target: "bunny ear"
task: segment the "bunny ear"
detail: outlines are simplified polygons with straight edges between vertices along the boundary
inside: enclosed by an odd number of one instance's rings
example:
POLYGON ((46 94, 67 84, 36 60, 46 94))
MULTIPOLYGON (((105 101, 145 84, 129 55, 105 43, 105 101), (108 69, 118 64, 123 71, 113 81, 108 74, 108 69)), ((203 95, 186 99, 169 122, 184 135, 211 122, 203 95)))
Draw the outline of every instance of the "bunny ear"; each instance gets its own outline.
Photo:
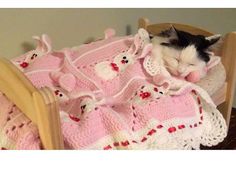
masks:
POLYGON ((37 45, 36 50, 40 49, 41 47, 42 49, 42 45, 43 45, 40 37, 38 36, 33 36, 32 38, 37 41, 37 45))
POLYGON ((52 43, 50 38, 47 34, 43 34, 42 37, 42 41, 43 41, 46 52, 51 52, 52 50, 52 43))
POLYGON ((64 73, 57 71, 53 72, 50 73, 50 77, 51 77, 53 81, 58 82, 59 79, 63 74, 64 73))
POLYGON ((70 92, 75 88, 76 84, 76 78, 70 73, 66 73, 68 74, 63 74, 59 79, 59 85, 65 90, 69 92, 70 92))
POLYGON ((150 43, 150 40, 149 35, 147 31, 145 29, 141 28, 142 29, 139 29, 137 34, 134 37, 134 43, 129 50, 129 52, 133 54, 133 55, 137 53, 139 49, 144 47, 146 45, 150 43))
POLYGON ((105 39, 111 38, 111 37, 115 36, 116 32, 114 29, 110 28, 109 28, 104 31, 105 35, 105 39))
POLYGON ((71 73, 67 73, 65 74, 61 72, 52 72, 50 75, 53 80, 57 83, 59 84, 59 86, 68 92, 70 92, 75 88, 76 84, 76 79, 71 73))
POLYGON ((138 33, 144 45, 147 45, 145 44, 150 43, 150 38, 149 34, 145 29, 141 28, 138 30, 138 33))
POLYGON ((161 86, 163 86, 163 88, 168 89, 170 88, 171 83, 169 79, 165 76, 160 74, 159 76, 159 74, 153 77, 153 81, 156 85, 161 86))
POLYGON ((139 34, 137 34, 134 36, 134 40, 133 43, 128 51, 130 53, 134 55, 135 55, 141 45, 141 40, 139 34))
POLYGON ((149 54, 151 53, 153 46, 151 43, 146 45, 145 45, 143 50, 142 51, 141 55, 137 58, 144 58, 149 54))
POLYGON ((33 36, 33 40, 34 38, 38 43, 36 49, 37 50, 38 50, 44 53, 48 53, 52 51, 51 40, 48 35, 44 34, 40 37, 38 36, 33 36))

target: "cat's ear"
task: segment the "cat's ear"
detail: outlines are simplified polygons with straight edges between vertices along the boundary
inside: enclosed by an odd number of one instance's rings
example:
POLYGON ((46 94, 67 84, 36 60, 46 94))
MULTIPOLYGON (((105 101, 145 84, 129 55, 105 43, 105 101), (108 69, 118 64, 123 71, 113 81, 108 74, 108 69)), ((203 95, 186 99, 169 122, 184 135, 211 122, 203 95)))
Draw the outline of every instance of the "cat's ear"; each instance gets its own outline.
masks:
POLYGON ((223 42, 222 38, 220 34, 215 34, 217 35, 214 35, 206 37, 205 38, 208 42, 208 49, 212 51, 213 51, 217 50, 222 43, 223 42))
POLYGON ((214 35, 206 37, 204 38, 209 42, 209 46, 213 45, 214 44, 219 41, 219 40, 221 37, 221 35, 219 34, 215 34, 217 35, 214 35))
POLYGON ((178 38, 178 31, 172 24, 171 27, 169 29, 169 34, 171 38, 178 38))
POLYGON ((175 37, 175 39, 178 38, 177 33, 178 31, 172 24, 168 29, 161 31, 158 36, 169 38, 170 38, 174 39, 175 37))
POLYGON ((174 33, 177 33, 178 31, 172 24, 169 30, 174 33))
POLYGON ((172 25, 171 24, 170 28, 166 29, 168 30, 162 31, 161 34, 160 32, 158 36, 163 37, 169 39, 166 41, 161 42, 161 45, 166 46, 167 46, 167 47, 171 45, 171 43, 170 45, 171 41, 178 41, 179 38, 177 29, 172 25))

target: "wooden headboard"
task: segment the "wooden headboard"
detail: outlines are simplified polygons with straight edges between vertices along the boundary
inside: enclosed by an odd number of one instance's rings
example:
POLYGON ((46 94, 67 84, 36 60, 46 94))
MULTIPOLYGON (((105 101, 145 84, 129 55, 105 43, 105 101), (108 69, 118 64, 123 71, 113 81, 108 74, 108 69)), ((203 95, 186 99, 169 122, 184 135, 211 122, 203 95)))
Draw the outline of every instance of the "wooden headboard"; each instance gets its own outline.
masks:
POLYGON ((0 75, 0 91, 6 95, 23 113, 37 125, 39 132, 40 138, 42 142, 45 149, 63 149, 63 139, 62 139, 60 122, 58 104, 56 99, 53 93, 48 88, 36 89, 20 70, 18 70, 10 61, 6 59, 0 58, 0 66, 1 70, 0 75))
MULTIPOLYGON (((226 72, 226 82, 224 86, 225 88, 226 89, 222 88, 220 92, 224 92, 224 98, 223 103, 218 106, 219 109, 223 115, 227 122, 228 125, 230 121, 230 115, 231 113, 234 96, 236 79, 236 32, 230 32, 223 37, 223 41, 221 45, 217 50, 218 51, 214 51, 217 55, 221 56, 221 60, 225 68, 226 72)), ((209 36, 215 34, 213 33, 208 31, 200 28, 188 25, 175 23, 169 23, 151 24, 149 20, 146 18, 140 18, 138 22, 139 28, 142 28, 146 29, 149 33, 154 34, 154 35, 159 33, 164 30, 168 29, 172 25, 178 29, 181 30, 194 34, 197 34, 205 36, 209 36)))

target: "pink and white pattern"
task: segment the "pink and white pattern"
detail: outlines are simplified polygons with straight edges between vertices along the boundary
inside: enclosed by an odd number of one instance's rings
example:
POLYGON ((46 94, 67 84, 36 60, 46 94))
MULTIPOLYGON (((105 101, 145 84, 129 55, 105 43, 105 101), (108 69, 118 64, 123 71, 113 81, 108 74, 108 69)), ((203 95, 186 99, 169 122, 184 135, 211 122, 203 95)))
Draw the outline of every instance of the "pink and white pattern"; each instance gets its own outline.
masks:
MULTIPOLYGON (((39 57, 31 56, 31 52, 12 60, 32 82, 38 88, 47 86, 53 89, 59 100, 60 106, 61 122, 65 145, 69 149, 102 149, 106 150, 113 149, 199 149, 200 144, 210 146, 215 145, 223 140, 226 135, 227 129, 225 122, 222 116, 216 108, 209 96, 204 90, 190 83, 176 79, 169 80, 168 77, 148 71, 145 62, 151 59, 152 45, 149 40, 148 33, 141 28, 135 36, 115 37, 115 31, 110 29, 105 32, 105 39, 83 45, 79 47, 70 49, 66 48, 59 51, 52 51, 49 37, 44 36, 37 38, 40 42, 35 51, 41 52, 39 57), (30 63, 27 59, 32 57, 34 58, 30 63), (20 65, 24 65, 23 69, 20 65)), ((31 142, 32 139, 25 139, 31 142)))

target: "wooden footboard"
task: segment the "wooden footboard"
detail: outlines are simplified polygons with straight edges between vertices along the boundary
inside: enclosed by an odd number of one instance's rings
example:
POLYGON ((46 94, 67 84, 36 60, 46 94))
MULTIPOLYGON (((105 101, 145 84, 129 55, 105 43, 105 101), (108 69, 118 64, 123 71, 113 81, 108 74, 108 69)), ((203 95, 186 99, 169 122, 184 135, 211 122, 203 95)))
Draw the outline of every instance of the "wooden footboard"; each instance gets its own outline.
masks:
POLYGON ((0 58, 0 91, 6 95, 23 113, 37 125, 39 132, 41 140, 43 144, 44 149, 63 149, 63 141, 61 131, 59 112, 57 100, 51 90, 47 88, 37 89, 33 86, 29 80, 24 76, 22 72, 17 69, 11 62, 5 59, 0 58))

